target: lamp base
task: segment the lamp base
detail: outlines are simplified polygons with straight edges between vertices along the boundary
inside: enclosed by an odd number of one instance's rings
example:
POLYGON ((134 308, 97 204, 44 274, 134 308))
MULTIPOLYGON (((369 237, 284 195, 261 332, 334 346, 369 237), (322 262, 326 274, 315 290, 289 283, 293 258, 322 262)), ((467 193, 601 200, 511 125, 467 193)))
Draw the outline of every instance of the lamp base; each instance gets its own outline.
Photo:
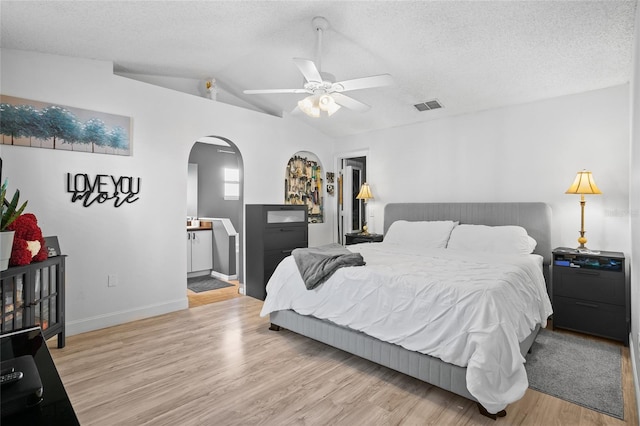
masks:
POLYGON ((579 247, 578 245, 577 250, 582 250, 580 249, 588 250, 588 249, 585 245, 587 242, 587 238, 585 237, 585 233, 584 229, 581 229, 579 232, 580 236, 577 240, 577 242, 579 243, 579 247))
POLYGON ((577 239, 580 244, 576 249, 577 252, 583 254, 601 254, 599 253, 601 252, 588 249, 585 245, 587 241, 587 240, 584 236, 584 231, 581 231, 581 237, 577 239))

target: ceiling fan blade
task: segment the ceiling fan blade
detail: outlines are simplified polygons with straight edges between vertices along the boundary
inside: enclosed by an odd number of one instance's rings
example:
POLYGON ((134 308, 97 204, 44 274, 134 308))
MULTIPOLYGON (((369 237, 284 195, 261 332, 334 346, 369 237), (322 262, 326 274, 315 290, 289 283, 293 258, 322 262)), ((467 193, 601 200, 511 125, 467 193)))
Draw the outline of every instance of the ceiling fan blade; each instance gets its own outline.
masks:
POLYGON ((323 81, 319 71, 313 61, 307 59, 297 58, 292 59, 296 65, 299 69, 307 81, 308 82, 321 82, 323 81))
POLYGON ((248 90, 244 90, 243 93, 246 94, 264 94, 285 93, 308 93, 308 91, 304 89, 250 89, 248 90))
POLYGON ((336 103, 342 106, 355 111, 362 112, 368 111, 371 107, 370 106, 352 98, 342 94, 334 92, 331 95, 334 99, 336 103))
POLYGON ((335 91, 340 92, 363 89, 386 86, 395 85, 394 81, 390 74, 383 74, 379 75, 342 81, 334 83, 333 87, 335 91))

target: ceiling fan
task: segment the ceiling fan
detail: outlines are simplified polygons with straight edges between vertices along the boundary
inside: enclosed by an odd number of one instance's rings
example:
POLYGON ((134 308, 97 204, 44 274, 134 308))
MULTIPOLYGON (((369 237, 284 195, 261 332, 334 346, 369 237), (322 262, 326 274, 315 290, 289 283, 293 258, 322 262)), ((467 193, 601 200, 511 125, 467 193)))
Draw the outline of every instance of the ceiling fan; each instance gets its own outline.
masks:
POLYGON ((309 95, 298 102, 298 108, 311 117, 320 117, 322 111, 330 117, 342 107, 361 112, 369 110, 370 106, 351 97, 344 95, 342 92, 386 86, 395 84, 390 74, 384 74, 335 82, 335 77, 331 74, 320 71, 321 65, 320 57, 322 41, 322 34, 329 26, 328 21, 322 17, 313 17, 312 24, 318 35, 317 52, 317 58, 316 63, 308 59, 294 58, 294 62, 303 75, 306 81, 301 89, 270 89, 244 90, 245 94, 305 93, 309 95))

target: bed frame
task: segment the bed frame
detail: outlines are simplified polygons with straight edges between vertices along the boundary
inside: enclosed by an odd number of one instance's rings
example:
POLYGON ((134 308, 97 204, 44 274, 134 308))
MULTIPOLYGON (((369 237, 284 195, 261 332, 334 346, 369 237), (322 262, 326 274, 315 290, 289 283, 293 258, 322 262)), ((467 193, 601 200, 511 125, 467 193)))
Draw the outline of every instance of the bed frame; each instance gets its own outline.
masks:
MULTIPOLYGON (((301 315, 291 310, 272 312, 270 316, 272 330, 277 330, 281 327, 353 354, 423 381, 477 402, 469 392, 466 385, 466 369, 418 352, 410 351, 400 346, 378 340, 361 332, 310 316, 301 315)), ((538 242, 534 253, 543 256, 543 271, 548 288, 551 256, 551 208, 543 203, 393 203, 385 205, 384 216, 384 234, 395 220, 419 221, 424 220, 456 220, 462 224, 503 225, 520 225, 538 242)), ((519 345, 523 356, 528 352, 539 330, 539 326, 519 345)), ((481 413, 494 419, 507 415, 504 410, 496 414, 488 413, 484 407, 478 403, 478 407, 481 413)))

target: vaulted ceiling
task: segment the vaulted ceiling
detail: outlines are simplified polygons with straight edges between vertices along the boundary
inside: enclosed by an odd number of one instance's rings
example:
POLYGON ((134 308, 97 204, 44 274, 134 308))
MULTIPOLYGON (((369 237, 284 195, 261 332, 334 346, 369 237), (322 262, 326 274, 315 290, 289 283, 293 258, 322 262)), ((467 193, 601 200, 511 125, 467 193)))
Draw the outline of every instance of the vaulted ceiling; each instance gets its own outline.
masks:
POLYGON ((299 88, 304 80, 292 58, 316 59, 316 33, 311 23, 314 16, 326 17, 330 25, 322 36, 321 69, 342 80, 386 73, 392 74, 395 86, 353 91, 348 95, 371 106, 368 112, 356 112, 343 108, 331 117, 311 118, 303 114, 293 114, 328 135, 337 137, 391 127, 624 84, 630 81, 636 1, 294 1, 0 1, 1 47, 112 61, 117 74, 188 78, 202 83, 208 78, 215 78, 220 89, 218 101, 244 105, 276 115, 290 114, 304 94, 244 95, 244 89, 299 88), (444 108, 420 112, 412 105, 437 98, 444 108))

